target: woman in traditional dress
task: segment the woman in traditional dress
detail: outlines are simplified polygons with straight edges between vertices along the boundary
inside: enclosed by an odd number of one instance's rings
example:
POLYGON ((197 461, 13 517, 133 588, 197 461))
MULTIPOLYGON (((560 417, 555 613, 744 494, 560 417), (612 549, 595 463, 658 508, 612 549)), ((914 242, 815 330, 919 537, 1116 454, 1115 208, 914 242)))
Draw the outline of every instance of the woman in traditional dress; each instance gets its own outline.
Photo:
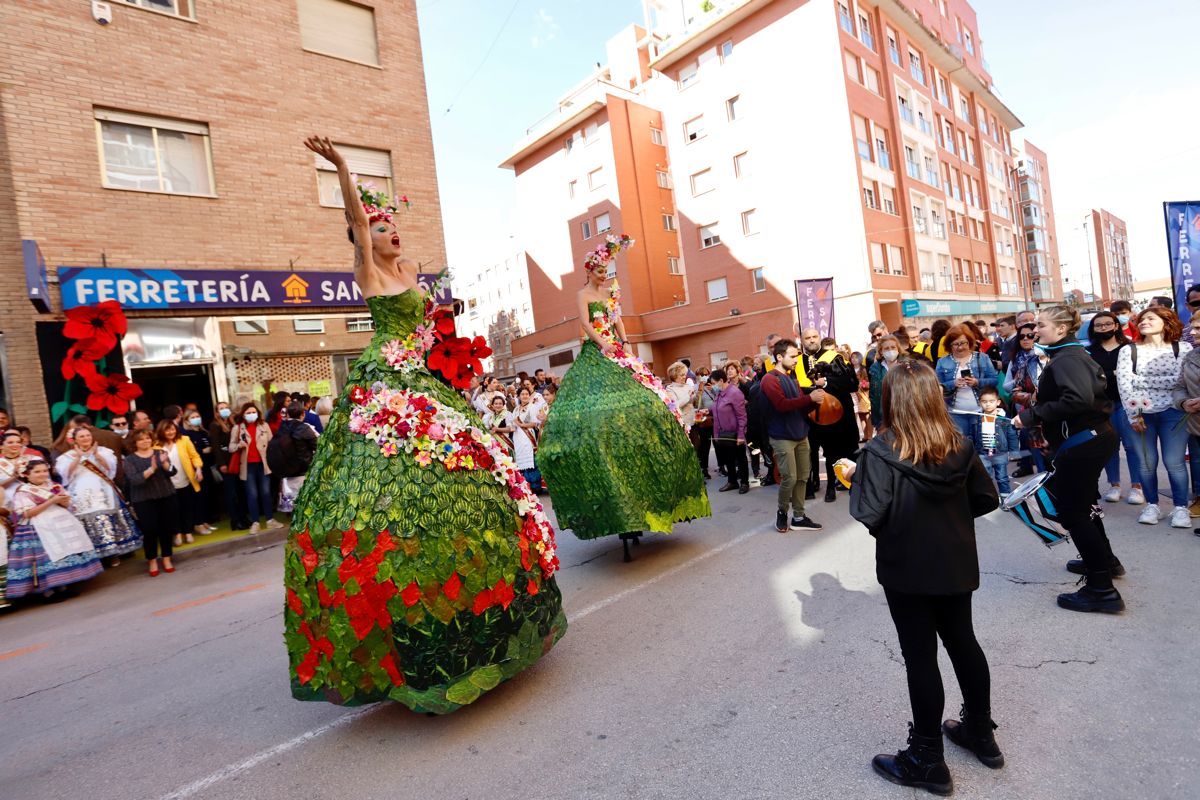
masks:
POLYGON ((626 237, 610 237, 585 261, 586 283, 577 296, 578 315, 585 340, 578 357, 563 378, 558 397, 546 419, 538 460, 549 488, 560 527, 569 527, 582 540, 617 534, 623 539, 625 561, 630 560, 629 547, 646 530, 669 533, 674 523, 712 514, 701 470, 673 399, 649 369, 630 350, 621 318, 618 287, 607 287, 609 263, 615 254, 633 242, 626 237))
POLYGON ((403 255, 389 199, 356 189, 343 157, 327 139, 311 138, 305 145, 336 167, 355 251, 355 276, 375 323, 375 334, 363 355, 353 364, 295 504, 285 562, 286 605, 285 624, 293 697, 352 705, 391 698, 416 711, 448 713, 470 703, 539 660, 565 632, 566 622, 553 573, 558 567, 552 531, 540 505, 504 447, 485 430, 458 391, 437 378, 426 361, 445 375, 459 359, 472 357, 445 339, 430 351, 435 334, 434 311, 418 281, 417 264, 403 255), (359 200, 366 193, 369 211, 359 200))
POLYGON ((114 482, 117 472, 117 458, 111 449, 98 445, 91 427, 86 424, 75 428, 68 440, 72 447, 57 459, 55 467, 70 495, 75 513, 86 531, 99 557, 108 561, 110 567, 120 564, 120 556, 135 552, 142 544, 142 534, 114 482))
POLYGON ((537 395, 529 386, 522 386, 518 391, 518 405, 511 415, 514 456, 517 465, 535 493, 541 490, 541 476, 536 463, 538 440, 542 424, 539 412, 545 402, 534 402, 532 398, 537 395))
POLYGON ((13 494, 12 507, 15 523, 12 541, 10 545, 6 594, 11 599, 36 593, 47 599, 64 587, 91 578, 104 570, 84 527, 70 511, 71 499, 65 488, 51 480, 49 464, 41 459, 30 459, 18 476, 22 482, 13 494))

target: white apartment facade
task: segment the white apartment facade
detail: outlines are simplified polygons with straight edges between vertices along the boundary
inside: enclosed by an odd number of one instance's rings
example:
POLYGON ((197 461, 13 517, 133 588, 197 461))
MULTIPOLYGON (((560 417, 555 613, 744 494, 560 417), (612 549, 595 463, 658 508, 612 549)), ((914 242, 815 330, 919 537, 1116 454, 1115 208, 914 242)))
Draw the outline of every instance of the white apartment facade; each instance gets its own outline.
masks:
POLYGON ((524 253, 515 253, 496 263, 467 268, 456 269, 451 280, 453 295, 463 301, 463 311, 456 319, 458 334, 465 337, 484 336, 494 353, 484 361, 484 370, 503 378, 514 376, 519 370, 514 364, 512 356, 512 340, 533 330, 534 324, 526 263, 524 253))

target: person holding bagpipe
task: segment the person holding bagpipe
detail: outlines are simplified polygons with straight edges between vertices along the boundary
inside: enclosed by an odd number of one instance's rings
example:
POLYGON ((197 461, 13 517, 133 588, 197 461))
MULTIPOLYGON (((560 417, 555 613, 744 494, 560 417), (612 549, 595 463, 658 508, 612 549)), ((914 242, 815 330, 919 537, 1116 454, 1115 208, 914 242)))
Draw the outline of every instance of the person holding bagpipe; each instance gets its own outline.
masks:
POLYGON ((1046 442, 1052 469, 1043 487, 1053 502, 1057 520, 1076 543, 1082 560, 1068 563, 1068 570, 1084 572, 1085 585, 1076 592, 1060 594, 1056 602, 1064 609, 1086 612, 1120 613, 1126 606, 1112 579, 1124 574, 1124 568, 1115 557, 1105 531, 1097 486, 1100 474, 1118 446, 1118 436, 1110 421, 1112 403, 1107 396, 1104 372, 1075 337, 1081 323, 1078 311, 1064 305, 1042 308, 1037 321, 1038 340, 1051 359, 1039 378, 1037 404, 1022 411, 1012 423, 1018 430, 1041 425, 1046 442))

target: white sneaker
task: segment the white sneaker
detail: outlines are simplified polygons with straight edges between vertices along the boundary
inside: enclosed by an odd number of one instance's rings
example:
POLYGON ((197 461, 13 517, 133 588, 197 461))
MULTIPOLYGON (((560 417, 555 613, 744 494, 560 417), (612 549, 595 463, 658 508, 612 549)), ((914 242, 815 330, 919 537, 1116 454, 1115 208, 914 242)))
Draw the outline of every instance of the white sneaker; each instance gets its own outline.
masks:
POLYGON ((748 485, 752 487, 756 487, 761 486, 761 480, 757 477, 748 479, 748 485))
POLYGON ((1140 487, 1135 487, 1131 489, 1127 499, 1127 503, 1133 505, 1141 505, 1146 503, 1145 495, 1140 487))
POLYGON ((1121 498, 1121 490, 1119 485, 1115 485, 1110 487, 1109 491, 1104 494, 1103 499, 1107 502, 1113 503, 1114 502, 1119 502, 1121 498))
POLYGON ((1148 504, 1143 510, 1139 516, 1138 523, 1142 524, 1153 525, 1157 524, 1160 520, 1160 510, 1156 504, 1148 504))
POLYGON ((282 523, 271 517, 266 524, 266 528, 270 530, 273 529, 278 529, 284 527, 282 523))
POLYGON ((260 532, 260 524, 257 520, 251 524, 249 531, 250 534, 256 534, 260 532))
POLYGON ((1172 512, 1170 524, 1172 528, 1188 528, 1192 527, 1190 514, 1187 506, 1176 506, 1172 512))

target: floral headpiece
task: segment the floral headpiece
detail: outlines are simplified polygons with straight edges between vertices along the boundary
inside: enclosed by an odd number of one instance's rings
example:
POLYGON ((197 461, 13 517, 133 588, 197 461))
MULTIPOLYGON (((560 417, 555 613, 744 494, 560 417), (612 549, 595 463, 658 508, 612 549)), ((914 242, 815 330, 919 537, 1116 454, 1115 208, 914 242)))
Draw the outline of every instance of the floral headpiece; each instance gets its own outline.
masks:
POLYGON ((633 246, 636 241, 623 232, 618 236, 611 234, 605 237, 605 241, 587 255, 584 262, 585 270, 591 271, 602 267, 606 268, 611 260, 616 254, 633 246))
POLYGON ((412 205, 406 195, 397 195, 394 199, 382 191, 378 190, 373 182, 368 182, 364 184, 358 182, 357 176, 352 176, 359 193, 364 209, 371 223, 381 221, 392 222, 394 213, 402 206, 407 209, 412 205))

